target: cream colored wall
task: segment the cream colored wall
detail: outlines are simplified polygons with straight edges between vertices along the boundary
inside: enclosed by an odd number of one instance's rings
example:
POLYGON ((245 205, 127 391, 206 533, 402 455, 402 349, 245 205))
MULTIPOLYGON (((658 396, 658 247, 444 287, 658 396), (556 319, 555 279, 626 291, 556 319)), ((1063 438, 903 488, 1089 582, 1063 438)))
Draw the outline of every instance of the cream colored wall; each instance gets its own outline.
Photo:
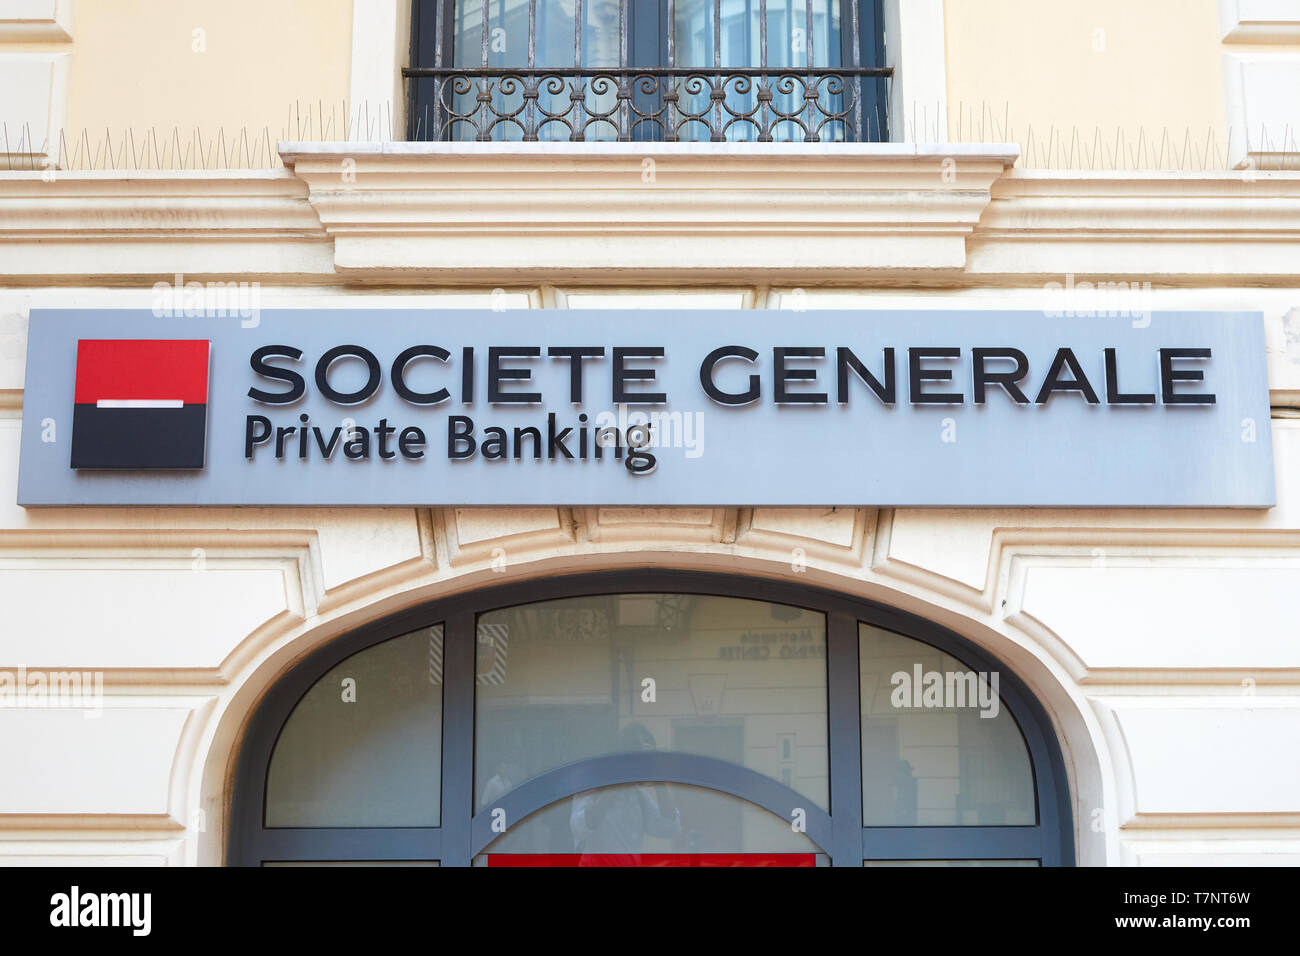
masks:
MULTIPOLYGON (((222 130, 227 141, 247 131, 248 140, 298 138, 297 122, 311 123, 311 137, 321 137, 321 105, 327 124, 333 115, 336 130, 345 113, 351 70, 352 0, 92 0, 76 4, 69 88, 68 129, 70 140, 86 129, 89 142, 97 148, 108 134, 115 145, 130 128, 138 149, 152 129, 162 142, 178 130, 182 152, 194 141, 194 128, 199 127, 206 148, 222 130)), ((225 165, 248 165, 233 159, 225 165)))
POLYGON ((948 0, 944 3, 949 131, 953 141, 1011 141, 1022 145, 1021 167, 1225 169, 1226 128, 1217 0, 948 0))

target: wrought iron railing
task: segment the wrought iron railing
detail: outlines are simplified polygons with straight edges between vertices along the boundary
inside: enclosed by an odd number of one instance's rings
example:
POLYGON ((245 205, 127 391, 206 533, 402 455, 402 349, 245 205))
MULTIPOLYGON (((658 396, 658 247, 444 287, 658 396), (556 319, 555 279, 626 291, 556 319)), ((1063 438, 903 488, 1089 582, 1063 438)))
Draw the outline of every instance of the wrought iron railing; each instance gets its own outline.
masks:
POLYGON ((431 52, 433 64, 405 68, 411 107, 408 136, 413 140, 724 141, 872 141, 886 138, 885 87, 893 68, 862 65, 858 2, 846 0, 843 28, 852 32, 842 45, 846 66, 816 66, 812 1, 806 2, 806 49, 804 66, 768 65, 767 1, 758 0, 759 64, 748 67, 724 66, 722 60, 722 0, 712 0, 713 65, 678 65, 675 61, 674 0, 666 0, 666 65, 651 67, 629 65, 628 0, 620 0, 618 66, 583 67, 582 0, 576 0, 573 66, 553 67, 537 63, 537 0, 528 0, 527 66, 497 67, 489 66, 489 0, 483 0, 481 62, 477 66, 452 65, 448 4, 439 4, 433 26, 433 43, 417 41, 415 63, 421 63, 420 51, 431 52))

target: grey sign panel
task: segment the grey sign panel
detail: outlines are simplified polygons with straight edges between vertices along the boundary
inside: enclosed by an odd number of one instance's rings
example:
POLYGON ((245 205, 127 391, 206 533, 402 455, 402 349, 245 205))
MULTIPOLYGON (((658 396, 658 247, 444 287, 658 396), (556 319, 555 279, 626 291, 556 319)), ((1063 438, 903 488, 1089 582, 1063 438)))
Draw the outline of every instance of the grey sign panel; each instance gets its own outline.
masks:
POLYGON ((1260 313, 1162 312, 1140 317, 1061 317, 1018 311, 476 311, 470 310, 268 310, 255 317, 162 317, 136 310, 33 310, 30 323, 18 496, 20 505, 723 505, 1271 507, 1274 491, 1263 324, 1260 313), (119 340, 206 341, 209 377, 182 366, 203 347, 117 347, 119 340), (192 441, 203 444, 203 467, 157 468, 157 463, 193 463, 192 441), (159 454, 158 441, 185 442, 185 454, 159 454))

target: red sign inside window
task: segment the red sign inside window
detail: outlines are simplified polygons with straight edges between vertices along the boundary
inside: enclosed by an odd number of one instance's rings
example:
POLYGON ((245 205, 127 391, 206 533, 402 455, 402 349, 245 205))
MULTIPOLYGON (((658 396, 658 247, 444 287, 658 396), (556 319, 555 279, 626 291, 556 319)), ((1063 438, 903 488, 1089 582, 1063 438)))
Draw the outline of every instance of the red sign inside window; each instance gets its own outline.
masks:
POLYGON ((548 854, 488 854, 488 865, 494 867, 597 867, 620 866, 643 867, 815 867, 815 853, 781 853, 605 854, 553 853, 548 854))

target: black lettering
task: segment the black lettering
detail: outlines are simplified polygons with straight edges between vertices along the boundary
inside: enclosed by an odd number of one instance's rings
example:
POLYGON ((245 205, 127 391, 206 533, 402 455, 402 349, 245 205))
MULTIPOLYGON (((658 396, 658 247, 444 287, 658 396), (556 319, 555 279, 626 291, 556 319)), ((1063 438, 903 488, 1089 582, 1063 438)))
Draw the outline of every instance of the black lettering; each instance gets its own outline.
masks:
POLYGON ((513 357, 536 357, 540 355, 540 346, 515 346, 501 347, 493 346, 489 348, 488 369, 488 401, 494 404, 539 404, 542 396, 537 392, 525 392, 509 393, 501 391, 501 382, 506 381, 531 381, 531 368, 502 367, 500 363, 502 358, 513 357))
POLYGON ((1028 360, 1023 352, 1014 348, 974 348, 972 352, 973 360, 973 400, 975 404, 986 404, 986 387, 991 384, 1001 386, 1017 404, 1028 404, 1029 400, 1018 385, 1028 374, 1028 360), (987 371, 985 364, 988 359, 1010 359, 1015 363, 1013 369, 997 372, 987 371))
POLYGON ((574 346, 570 347, 552 347, 547 350, 548 357, 567 358, 570 363, 570 403, 575 404, 582 404, 582 374, 583 366, 581 361, 585 358, 603 358, 605 354, 605 347, 589 347, 574 346))
POLYGON ((1098 397, 1088 380, 1071 349, 1067 348, 1059 348, 1035 401, 1037 405, 1045 405, 1053 392, 1064 392, 1077 391, 1081 393, 1089 404, 1099 404, 1098 397), (1067 367, 1073 378, 1061 379, 1061 373, 1067 367))
POLYGON ((350 431, 349 439, 344 445, 344 456, 350 460, 363 460, 368 459, 370 454, 369 431, 365 427, 354 426, 350 431))
POLYGON ((824 358, 825 350, 821 347, 774 347, 773 354, 774 401, 778 405, 785 404, 828 404, 828 395, 823 392, 789 392, 786 387, 787 381, 817 381, 817 370, 809 368, 786 368, 786 358, 824 358))
POLYGON ((1203 369, 1174 369, 1173 361, 1179 359, 1196 359, 1207 360, 1212 357, 1210 348, 1161 348, 1159 352, 1161 378, 1162 400, 1165 405, 1182 404, 1186 405, 1199 404, 1215 404, 1216 396, 1212 393, 1178 393, 1174 391, 1175 383, 1182 381, 1203 381, 1205 373, 1203 369))
POLYGON ((757 359, 758 353, 752 349, 737 345, 730 345, 714 349, 702 361, 700 369, 700 380, 703 390, 710 399, 719 404, 729 406, 741 406, 757 401, 760 397, 760 378, 755 373, 749 376, 749 387, 745 392, 737 393, 725 392, 718 388, 713 377, 715 366, 725 358, 742 358, 752 363, 757 359))
POLYGON ((476 447, 476 442, 473 437, 474 425, 472 418, 465 416, 454 415, 448 417, 448 458, 452 460, 467 459, 473 457, 476 447))
POLYGON ((508 444, 505 429, 494 426, 490 426, 483 429, 484 436, 481 445, 481 453, 486 460, 500 460, 508 457, 508 444))
POLYGON ((953 380, 953 372, 948 369, 927 369, 922 367, 921 362, 927 358, 944 359, 952 359, 961 356, 958 348, 942 347, 944 348, 909 348, 909 395, 911 404, 961 404, 964 399, 961 392, 952 392, 927 393, 923 391, 923 383, 927 381, 944 382, 953 380))
POLYGON ((521 460, 523 455, 523 438, 532 438, 533 456, 535 460, 541 460, 541 434, 538 428, 529 426, 530 427, 515 427, 513 432, 514 456, 515 460, 521 460))
POLYGON ((633 426, 628 429, 628 452, 624 463, 627 470, 631 475, 640 476, 653 472, 657 466, 657 460, 655 455, 646 449, 650 446, 652 437, 650 424, 641 426, 633 426))
POLYGON ((557 433, 556 428, 556 414, 552 411, 548 416, 548 437, 547 446, 549 460, 555 460, 557 448, 566 459, 572 460, 573 456, 564 443, 572 431, 572 427, 567 427, 557 433))
POLYGON ((421 428, 414 426, 407 426, 400 432, 398 439, 398 447, 402 456, 409 460, 420 460, 424 455, 423 447, 426 442, 425 434, 421 428))
POLYGON ((381 418, 375 431, 377 444, 377 453, 382 460, 390 460, 396 457, 397 453, 388 447, 388 438, 397 430, 393 427, 389 426, 387 418, 381 418))
POLYGON ((302 358, 302 350, 289 345, 267 345, 254 350, 250 358, 250 366, 255 373, 265 378, 288 383, 290 387, 287 391, 276 393, 270 392, 254 387, 249 389, 248 396, 256 401, 264 404, 279 405, 291 404, 302 398, 305 393, 305 379, 298 372, 269 365, 265 360, 270 357, 284 357, 296 361, 302 358))
POLYGON ((275 458, 282 459, 285 454, 285 444, 290 439, 297 429, 294 426, 276 427, 275 448, 275 458))
POLYGON ((332 432, 329 441, 325 442, 323 435, 319 427, 312 427, 314 432, 317 445, 324 459, 328 461, 332 456, 335 450, 342 431, 341 427, 335 427, 332 432))
POLYGON ((618 428, 612 427, 599 427, 594 429, 593 439, 595 444, 594 455, 596 460, 602 460, 602 449, 611 445, 615 448, 615 457, 618 461, 623 459, 622 434, 618 428))
POLYGON ((840 346, 837 350, 837 403, 843 405, 848 403, 850 370, 865 383, 883 404, 892 405, 896 403, 896 384, 895 351, 892 347, 883 349, 884 370, 883 368, 884 381, 883 386, 851 350, 840 346))
POLYGON ((1117 351, 1114 347, 1104 349, 1106 377, 1107 403, 1114 405, 1137 404, 1154 404, 1156 399, 1154 393, 1134 393, 1126 394, 1121 392, 1118 384, 1117 351))
POLYGON ((378 390, 381 382, 381 372, 378 360, 368 349, 355 345, 340 345, 327 350, 317 362, 315 370, 315 382, 322 395, 335 404, 348 405, 358 404, 367 400, 378 390), (343 393, 336 390, 329 384, 328 377, 329 372, 334 363, 342 358, 359 358, 366 364, 368 373, 366 384, 355 392, 343 393))
POLYGON ((415 391, 408 387, 404 378, 406 366, 416 358, 429 357, 444 362, 449 360, 450 354, 446 349, 432 345, 417 345, 406 349, 398 355, 392 365, 390 376, 395 391, 406 401, 418 405, 436 405, 450 398, 450 392, 445 387, 432 392, 424 393, 415 391))
POLYGON ((615 346, 612 350, 612 392, 614 404, 653 405, 666 403, 666 394, 661 392, 628 392, 625 383, 631 381, 655 381, 656 371, 651 368, 626 368, 624 363, 627 358, 655 358, 664 356, 664 347, 621 348, 615 346))
POLYGON ((259 415, 248 415, 246 419, 245 446, 245 458, 252 460, 254 446, 262 444, 270 439, 272 432, 272 424, 269 418, 259 415))

